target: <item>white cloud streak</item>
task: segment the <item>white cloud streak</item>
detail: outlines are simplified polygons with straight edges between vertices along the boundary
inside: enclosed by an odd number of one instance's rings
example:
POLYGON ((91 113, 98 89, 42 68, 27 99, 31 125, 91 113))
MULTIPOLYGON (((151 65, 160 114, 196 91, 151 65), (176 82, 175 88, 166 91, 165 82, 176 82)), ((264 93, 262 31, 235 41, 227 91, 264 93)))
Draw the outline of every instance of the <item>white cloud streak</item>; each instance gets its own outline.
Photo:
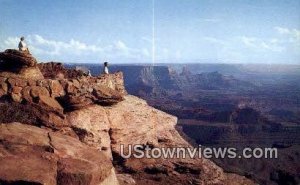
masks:
MULTIPOLYGON (((30 51, 35 55, 37 55, 41 58, 52 58, 54 59, 65 58, 71 55, 73 59, 75 55, 80 61, 80 56, 100 56, 98 57, 104 56, 108 58, 114 58, 118 57, 127 58, 149 58, 149 52, 147 48, 138 48, 140 49, 131 48, 125 44, 125 42, 120 40, 116 41, 111 44, 106 46, 102 46, 90 44, 85 43, 77 40, 71 39, 70 41, 66 42, 55 40, 47 39, 39 35, 28 35, 26 38, 26 42, 28 43, 30 51)), ((20 39, 17 37, 9 37, 0 43, 0 49, 4 50, 8 48, 17 48, 18 43, 20 39)), ((98 58, 96 57, 90 57, 93 58, 98 58)))
POLYGON ((216 23, 221 21, 221 19, 213 18, 201 18, 197 20, 201 22, 212 23, 216 23))
POLYGON ((226 45, 227 43, 227 42, 221 39, 220 39, 213 37, 203 37, 204 40, 214 44, 226 45))
POLYGON ((294 42, 298 44, 296 45, 300 45, 300 30, 296 29, 292 29, 281 27, 275 27, 274 29, 280 34, 288 37, 288 41, 290 42, 294 42))
POLYGON ((243 36, 239 38, 241 39, 241 41, 246 47, 258 50, 265 51, 267 50, 275 52, 281 52, 285 50, 285 47, 279 45, 279 43, 278 39, 275 38, 271 39, 262 39, 254 37, 251 37, 243 36))

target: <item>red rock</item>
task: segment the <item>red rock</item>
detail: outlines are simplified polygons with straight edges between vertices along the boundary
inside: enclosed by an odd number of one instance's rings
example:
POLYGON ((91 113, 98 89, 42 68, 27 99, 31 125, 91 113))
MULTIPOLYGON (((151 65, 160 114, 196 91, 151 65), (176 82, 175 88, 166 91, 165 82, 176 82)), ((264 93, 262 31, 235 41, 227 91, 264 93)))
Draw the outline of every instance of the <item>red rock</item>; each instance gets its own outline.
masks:
POLYGON ((96 97, 95 102, 99 103, 108 104, 114 104, 119 102, 123 100, 124 100, 124 95, 121 93, 117 91, 107 87, 103 85, 98 85, 94 87, 93 94, 96 97))
POLYGON ((0 83, 5 83, 7 79, 8 78, 2 77, 0 77, 0 83))
POLYGON ((22 90, 22 87, 14 86, 12 89, 12 93, 16 94, 20 94, 22 90))
POLYGON ((69 81, 70 82, 67 82, 66 92, 69 94, 76 94, 76 92, 78 88, 76 88, 76 87, 73 83, 69 81))
MULTIPOLYGON (((16 184, 26 182, 29 184, 43 184, 56 185, 56 165, 55 161, 51 161, 37 156, 39 152, 35 150, 35 155, 33 154, 29 155, 25 155, 22 153, 11 156, 0 157, 0 162, 1 166, 0 173, 0 180, 5 184, 15 183, 16 184)), ((28 153, 32 153, 29 150, 28 153)), ((26 150, 22 152, 27 152, 26 150)))
POLYGON ((105 107, 110 125, 110 134, 112 151, 115 157, 116 163, 120 165, 123 168, 137 173, 139 175, 133 175, 137 184, 156 184, 158 181, 151 181, 149 174, 154 174, 155 176, 164 175, 158 184, 188 184, 197 181, 197 184, 238 184, 242 181, 242 184, 255 184, 244 177, 236 176, 233 178, 231 174, 227 174, 219 167, 209 160, 202 158, 196 158, 192 159, 188 158, 172 159, 174 158, 145 159, 147 158, 137 159, 133 157, 128 159, 122 159, 120 156, 121 143, 124 145, 125 154, 128 149, 128 144, 133 145, 138 144, 159 147, 193 147, 183 139, 175 129, 177 118, 149 106, 145 101, 133 96, 126 96, 125 100, 113 106, 105 107), (179 171, 183 173, 178 173, 179 171))
POLYGON ((50 92, 52 97, 60 97, 65 95, 65 92, 62 86, 59 82, 58 80, 52 80, 50 83, 50 92))
POLYGON ((27 67, 25 68, 20 69, 22 70, 15 72, 5 71, 1 72, 0 70, 0 77, 13 78, 19 78, 35 80, 40 80, 45 78, 43 76, 37 67, 27 67))
POLYGON ((70 124, 75 131, 77 131, 78 135, 80 135, 80 140, 90 146, 92 146, 100 150, 104 148, 108 149, 104 151, 106 155, 110 157, 112 156, 110 148, 111 145, 109 133, 110 125, 106 111, 102 106, 96 105, 91 105, 93 106, 89 106, 84 109, 73 111, 67 114, 67 119, 70 124))
POLYGON ((25 87, 27 85, 27 81, 23 79, 17 78, 10 78, 7 80, 11 87, 17 86, 21 87, 25 87))
POLYGON ((71 80, 71 81, 73 85, 74 87, 75 85, 75 88, 79 89, 81 85, 80 84, 78 80, 75 79, 71 80))
POLYGON ((13 101, 21 103, 22 101, 22 95, 21 94, 17 94, 13 93, 12 92, 11 97, 13 101))
POLYGON ((28 102, 32 103, 33 101, 33 99, 31 95, 31 87, 29 86, 25 87, 22 89, 22 97, 28 102))
POLYGON ((14 86, 12 89, 11 97, 13 100, 13 101, 17 102, 21 102, 22 101, 22 97, 21 90, 22 92, 22 87, 14 86))
POLYGON ((40 79, 44 79, 44 78, 38 67, 36 67, 37 62, 35 58, 30 54, 25 52, 21 52, 17 50, 16 50, 9 49, 4 52, 0 52, 0 60, 2 61, 0 64, 0 76, 10 78, 15 78, 36 79, 34 80, 40 79))
POLYGON ((48 113, 47 116, 48 116, 47 123, 52 123, 54 128, 59 128, 63 127, 68 126, 68 124, 65 119, 65 116, 61 117, 63 116, 58 116, 57 114, 53 113, 48 113))
POLYGON ((53 98, 49 96, 41 95, 38 98, 38 104, 44 107, 48 107, 44 109, 55 111, 63 113, 63 109, 59 103, 53 98))
POLYGON ((65 108, 72 110, 77 110, 85 107, 89 105, 93 104, 93 102, 91 98, 87 97, 83 96, 85 95, 80 96, 72 95, 74 96, 70 95, 68 95, 64 97, 64 100, 65 108))
POLYGON ((29 79, 28 82, 28 86, 37 86, 37 84, 36 80, 29 79))
POLYGON ((48 91, 45 87, 36 86, 32 86, 34 87, 31 87, 31 96, 35 98, 37 97, 44 96, 49 96, 50 98, 50 95, 48 91))
MULTIPOLYGON (((103 184, 114 175, 111 161, 102 153, 85 145, 78 140, 74 138, 33 126, 16 123, 12 123, 10 124, 0 124, 0 162, 1 166, 0 171, 0 182, 6 184, 11 183, 15 184, 24 183, 30 184, 65 185, 86 184, 90 185, 103 184)), ((116 185, 118 184, 117 180, 109 182, 112 185, 116 185)))
POLYGON ((56 113, 52 112, 49 112, 45 110, 43 110, 43 108, 38 107, 35 113, 36 115, 42 123, 42 125, 43 125, 50 128, 57 129, 61 129, 61 128, 69 126, 65 119, 65 117, 64 115, 60 115, 56 113))
POLYGON ((32 67, 36 65, 37 63, 36 59, 30 54, 25 52, 22 52, 17 50, 9 49, 8 49, 3 52, 0 52, 0 59, 4 61, 4 63, 8 63, 13 66, 23 66, 32 67))
POLYGON ((8 93, 6 92, 2 89, 0 89, 0 98, 5 95, 8 93))
POLYGON ((7 94, 8 90, 8 85, 4 82, 0 82, 0 97, 7 94))
POLYGON ((22 78, 35 80, 39 80, 44 79, 44 77, 42 73, 41 72, 38 67, 30 67, 26 68, 23 68, 20 70, 18 75, 16 75, 22 78))
POLYGON ((55 133, 50 133, 51 142, 55 149, 55 153, 59 156, 64 159, 60 160, 58 165, 59 171, 58 180, 60 184, 68 184, 72 185, 78 183, 78 177, 81 177, 80 180, 83 184, 95 184, 100 181, 100 182, 110 175, 112 167, 112 165, 108 158, 103 155, 104 154, 100 155, 100 152, 95 149, 90 148, 83 144, 78 143, 76 139, 68 137, 68 140, 63 139, 68 136, 63 136, 55 133))
POLYGON ((68 69, 64 68, 64 66, 60 63, 50 62, 48 63, 42 63, 38 64, 38 66, 45 77, 46 78, 56 79, 56 78, 60 79, 65 78, 67 79, 74 78, 82 76, 82 73, 73 69, 68 69))

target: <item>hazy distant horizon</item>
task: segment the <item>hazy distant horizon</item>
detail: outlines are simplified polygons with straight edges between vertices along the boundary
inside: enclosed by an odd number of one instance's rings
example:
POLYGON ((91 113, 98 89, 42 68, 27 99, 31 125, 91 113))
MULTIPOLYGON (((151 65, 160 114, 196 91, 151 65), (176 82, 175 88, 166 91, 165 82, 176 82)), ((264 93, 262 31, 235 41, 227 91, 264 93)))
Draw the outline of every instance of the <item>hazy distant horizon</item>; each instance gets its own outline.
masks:
POLYGON ((0 51, 9 48, 17 48, 20 36, 25 36, 31 52, 39 61, 59 61, 65 63, 75 62, 80 63, 87 61, 94 63, 102 62, 107 59, 113 63, 136 63, 151 62, 158 63, 162 61, 173 63, 185 61, 205 60, 213 64, 215 60, 227 63, 235 63, 300 64, 300 0, 294 0, 279 1, 275 0, 222 0, 218 1, 204 0, 150 0, 146 1, 134 0, 92 0, 88 1, 74 0, 52 0, 34 1, 24 0, 18 1, 0 0, 0 51))
MULTIPOLYGON (((155 65, 173 65, 171 64, 178 65, 191 65, 195 64, 204 65, 247 65, 259 65, 263 66, 265 65, 284 66, 300 66, 300 63, 242 63, 244 62, 237 63, 233 63, 225 62, 227 63, 217 62, 206 63, 198 62, 172 62, 157 62, 153 64, 152 62, 119 62, 115 63, 113 62, 109 62, 110 65, 155 65)), ((103 62, 69 62, 51 61, 44 61, 39 63, 56 62, 58 62, 64 64, 96 64, 103 65, 103 62)))

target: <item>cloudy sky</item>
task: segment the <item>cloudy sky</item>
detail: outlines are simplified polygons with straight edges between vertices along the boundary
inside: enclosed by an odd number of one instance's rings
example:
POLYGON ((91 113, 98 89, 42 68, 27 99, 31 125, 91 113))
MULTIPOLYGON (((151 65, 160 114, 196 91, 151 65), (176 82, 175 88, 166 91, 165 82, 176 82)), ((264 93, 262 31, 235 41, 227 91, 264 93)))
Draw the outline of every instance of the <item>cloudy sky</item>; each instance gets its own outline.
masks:
MULTIPOLYGON (((300 64, 300 0, 154 0, 155 19, 155 62, 202 62, 243 63, 275 63, 300 64)), ((20 37, 24 35, 32 53, 41 61, 82 62, 101 62, 108 60, 114 63, 135 62, 151 62, 153 43, 152 37, 153 5, 153 0, 19 0, 0 0, 0 49, 11 48, 16 48, 20 37)))

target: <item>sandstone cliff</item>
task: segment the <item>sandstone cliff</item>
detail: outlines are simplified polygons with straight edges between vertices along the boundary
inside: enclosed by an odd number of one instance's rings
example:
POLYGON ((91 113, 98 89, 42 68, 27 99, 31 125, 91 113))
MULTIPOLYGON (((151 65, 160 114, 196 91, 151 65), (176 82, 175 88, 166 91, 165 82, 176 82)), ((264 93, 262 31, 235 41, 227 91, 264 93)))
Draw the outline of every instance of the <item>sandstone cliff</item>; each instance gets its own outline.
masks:
MULTIPOLYGON (((19 65, 21 69, 31 68, 27 63, 19 60, 16 56, 23 56, 23 52, 13 51, 0 53, 0 66, 10 66, 0 69, 0 112, 0 154, 0 184, 37 184, 52 185, 56 184, 67 185, 81 185, 154 184, 253 184, 249 179, 233 174, 226 174, 223 170, 207 159, 163 159, 132 158, 126 159, 121 157, 121 145, 124 145, 127 151, 130 144, 139 144, 152 147, 191 147, 179 134, 175 128, 177 118, 151 107, 143 100, 126 94, 122 73, 111 74, 94 77, 88 77, 77 74, 66 79, 55 75, 44 66, 55 66, 55 64, 47 64, 34 68, 38 73, 43 74, 42 78, 35 78, 36 75, 30 73, 25 76, 19 70, 15 71, 13 66, 6 65, 13 61, 19 65)), ((60 66, 58 71, 67 74, 68 70, 60 66)), ((28 60, 36 60, 31 56, 26 56, 28 60)))

